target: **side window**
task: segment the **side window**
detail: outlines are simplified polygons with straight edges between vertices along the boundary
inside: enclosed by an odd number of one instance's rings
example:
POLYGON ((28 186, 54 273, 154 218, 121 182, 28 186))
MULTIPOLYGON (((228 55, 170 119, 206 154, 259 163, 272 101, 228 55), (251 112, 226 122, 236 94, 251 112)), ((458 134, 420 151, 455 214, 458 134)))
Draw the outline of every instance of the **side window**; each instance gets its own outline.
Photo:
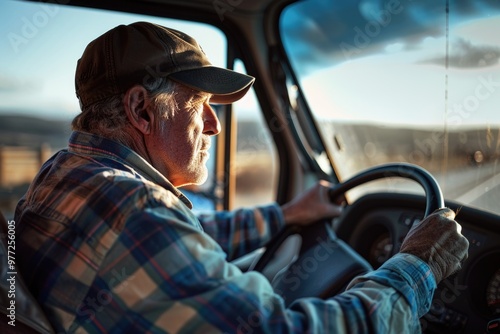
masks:
MULTIPOLYGON (((276 199, 278 160, 276 149, 258 102, 253 88, 243 99, 233 104, 233 111, 237 121, 236 152, 232 170, 236 171, 236 181, 234 207, 238 207, 249 206, 270 203, 276 199)), ((237 63, 235 67, 237 71, 245 72, 242 63, 237 63)))
MULTIPOLYGON (((226 66, 227 40, 220 30, 210 25, 134 14, 121 13, 44 3, 4 0, 0 14, 0 89, 0 209, 8 219, 13 217, 15 206, 25 192, 44 161, 57 151, 67 146, 71 121, 80 111, 74 88, 74 76, 76 64, 87 44, 95 38, 110 29, 121 24, 128 24, 139 21, 148 21, 183 31, 197 39, 214 65, 226 66)), ((207 183, 200 187, 201 195, 193 198, 188 194, 197 207, 214 207, 214 198, 203 194, 213 192, 214 177, 209 177, 207 183)), ((208 165, 210 175, 215 173, 214 161, 210 159, 208 165)))

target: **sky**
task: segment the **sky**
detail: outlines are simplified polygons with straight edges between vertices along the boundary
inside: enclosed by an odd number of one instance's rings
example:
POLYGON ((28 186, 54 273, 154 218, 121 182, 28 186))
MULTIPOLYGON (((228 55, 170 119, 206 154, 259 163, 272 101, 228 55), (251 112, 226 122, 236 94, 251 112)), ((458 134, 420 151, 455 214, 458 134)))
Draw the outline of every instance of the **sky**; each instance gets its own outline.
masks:
MULTIPOLYGON (((428 0, 414 1, 407 0, 369 1, 346 1, 316 0, 308 7, 286 13, 282 26, 286 36, 285 42, 314 113, 320 118, 351 121, 364 121, 422 126, 441 125, 446 121, 451 125, 500 124, 500 38, 500 1, 461 1, 465 6, 456 6, 454 0, 450 0, 450 52, 448 70, 444 65, 445 45, 443 8, 433 8, 437 2, 428 0), (369 22, 380 22, 378 31, 370 32, 369 22), (347 9, 354 14, 345 15, 347 9), (316 47, 311 47, 311 41, 315 42, 316 47)), ((211 26, 143 16, 37 3, 2 0, 0 15, 0 113, 43 113, 44 117, 71 118, 79 112, 78 101, 74 92, 74 72, 76 64, 87 44, 97 36, 117 25, 143 20, 151 21, 181 30, 196 38, 215 65, 224 66, 225 40, 221 32, 211 26)), ((257 107, 251 98, 242 104, 249 114, 257 107)))

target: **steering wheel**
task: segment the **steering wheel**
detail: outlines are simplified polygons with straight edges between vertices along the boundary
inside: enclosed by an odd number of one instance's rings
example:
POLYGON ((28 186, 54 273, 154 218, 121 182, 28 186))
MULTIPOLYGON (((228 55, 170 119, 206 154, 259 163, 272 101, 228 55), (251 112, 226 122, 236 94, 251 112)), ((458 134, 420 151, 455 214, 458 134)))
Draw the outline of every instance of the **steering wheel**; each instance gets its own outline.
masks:
MULTIPOLYGON (((336 236, 330 220, 322 220, 307 226, 291 225, 285 226, 266 246, 266 250, 255 264, 249 269, 261 272, 266 268, 283 242, 292 235, 298 234, 303 238, 300 250, 295 260, 277 274, 271 282, 276 292, 284 298, 287 305, 299 298, 306 297, 313 297, 328 298, 343 291, 349 282, 356 276, 373 270, 368 262, 343 241, 336 236)), ((437 209, 444 207, 444 200, 440 187, 432 175, 424 169, 416 165, 404 163, 394 163, 377 166, 363 171, 342 183, 337 184, 329 190, 329 197, 332 202, 349 190, 357 186, 373 180, 390 177, 401 177, 411 179, 420 184, 426 193, 426 207, 424 216, 427 216, 437 209)))

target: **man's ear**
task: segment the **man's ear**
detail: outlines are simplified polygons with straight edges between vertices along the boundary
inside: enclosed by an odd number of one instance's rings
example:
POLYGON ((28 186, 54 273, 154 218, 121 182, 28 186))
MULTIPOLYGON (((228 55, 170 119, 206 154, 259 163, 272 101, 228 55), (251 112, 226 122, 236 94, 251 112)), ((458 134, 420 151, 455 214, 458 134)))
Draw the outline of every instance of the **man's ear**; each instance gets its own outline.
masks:
POLYGON ((124 108, 128 119, 131 125, 144 134, 150 134, 154 120, 154 114, 151 108, 147 90, 143 86, 137 85, 130 88, 125 94, 123 100, 124 108))

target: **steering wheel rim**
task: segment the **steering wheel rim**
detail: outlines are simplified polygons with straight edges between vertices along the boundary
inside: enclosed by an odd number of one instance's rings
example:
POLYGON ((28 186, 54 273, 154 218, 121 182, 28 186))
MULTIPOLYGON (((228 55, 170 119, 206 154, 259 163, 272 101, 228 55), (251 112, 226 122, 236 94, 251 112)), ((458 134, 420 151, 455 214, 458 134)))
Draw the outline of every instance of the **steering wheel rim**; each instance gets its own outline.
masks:
MULTIPOLYGON (((427 171, 423 168, 414 164, 404 163, 390 163, 369 168, 357 174, 345 181, 336 185, 329 190, 329 196, 332 203, 341 195, 359 185, 382 178, 393 177, 401 177, 413 180, 422 186, 426 195, 426 208, 424 217, 426 217, 436 210, 440 208, 444 207, 444 198, 441 190, 435 178, 427 171)), ((307 226, 293 225, 287 225, 266 245, 266 249, 256 263, 251 266, 249 270, 263 272, 264 268, 269 264, 276 252, 284 241, 290 236, 298 233, 303 229, 307 229, 307 226)))
POLYGON ((426 209, 424 215, 426 217, 436 210, 444 206, 444 198, 438 183, 430 173, 421 167, 417 165, 406 163, 394 163, 376 166, 365 170, 359 173, 342 183, 336 185, 330 189, 329 194, 330 200, 333 201, 341 195, 359 185, 378 179, 390 177, 401 177, 414 180, 423 187, 426 197, 426 209))

